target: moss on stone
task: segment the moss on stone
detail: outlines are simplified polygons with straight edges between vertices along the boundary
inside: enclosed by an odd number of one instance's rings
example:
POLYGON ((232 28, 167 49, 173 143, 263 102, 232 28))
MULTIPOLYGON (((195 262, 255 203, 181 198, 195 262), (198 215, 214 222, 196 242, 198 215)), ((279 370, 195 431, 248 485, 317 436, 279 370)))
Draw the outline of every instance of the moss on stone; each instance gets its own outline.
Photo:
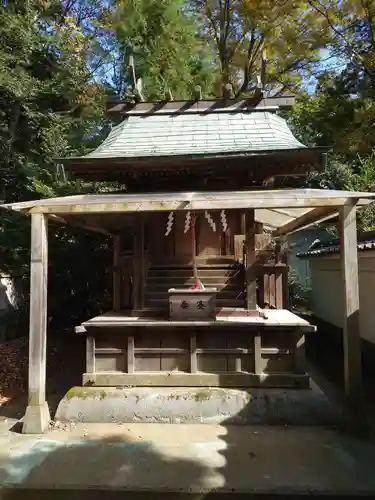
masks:
POLYGON ((65 397, 68 401, 75 397, 78 398, 83 399, 87 399, 89 396, 89 391, 82 387, 72 387, 68 392, 65 397))
POLYGON ((74 398, 77 398, 85 400, 90 397, 93 397, 98 396, 100 400, 104 400, 108 395, 107 391, 103 390, 98 391, 94 390, 87 390, 86 388, 77 386, 70 389, 64 398, 69 401, 74 398))
POLYGON ((201 389, 196 391, 194 395, 194 397, 195 401, 200 402, 205 401, 211 399, 214 395, 215 392, 218 392, 214 390, 216 389, 207 388, 203 388, 201 389))

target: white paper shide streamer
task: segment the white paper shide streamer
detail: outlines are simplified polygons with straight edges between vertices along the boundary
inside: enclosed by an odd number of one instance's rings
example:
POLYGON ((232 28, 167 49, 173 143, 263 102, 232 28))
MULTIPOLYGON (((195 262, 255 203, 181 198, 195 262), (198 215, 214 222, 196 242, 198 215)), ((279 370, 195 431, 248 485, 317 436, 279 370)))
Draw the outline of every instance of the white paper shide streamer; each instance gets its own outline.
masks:
POLYGON ((184 230, 184 234, 185 234, 189 231, 191 224, 191 212, 189 211, 187 211, 185 219, 184 230))
POLYGON ((225 210, 221 210, 220 215, 221 222, 223 230, 223 232, 226 232, 228 228, 227 219, 225 210))
POLYGON ((207 211, 205 211, 205 216, 209 224, 214 232, 216 232, 216 224, 210 213, 207 211))
MULTIPOLYGON (((167 236, 171 233, 173 226, 175 222, 175 217, 174 212, 170 212, 168 216, 166 227, 165 235, 167 236)), ((205 211, 204 214, 207 221, 212 230, 216 233, 217 225, 215 221, 209 211, 205 211)), ((184 235, 190 230, 192 217, 190 211, 187 211, 186 213, 184 225, 184 235)), ((226 232, 228 228, 227 218, 225 210, 221 210, 220 215, 220 222, 222 226, 223 232, 226 232)))
POLYGON ((173 227, 174 219, 174 212, 170 212, 168 216, 167 224, 166 229, 165 236, 168 236, 171 232, 173 227))

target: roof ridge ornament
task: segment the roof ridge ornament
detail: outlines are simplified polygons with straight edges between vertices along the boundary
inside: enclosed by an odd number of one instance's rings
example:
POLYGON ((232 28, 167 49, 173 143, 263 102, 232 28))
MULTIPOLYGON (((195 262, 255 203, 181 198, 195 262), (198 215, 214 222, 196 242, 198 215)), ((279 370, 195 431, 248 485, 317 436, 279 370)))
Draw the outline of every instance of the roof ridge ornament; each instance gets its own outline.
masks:
POLYGON ((142 78, 136 78, 135 66, 134 57, 135 56, 131 55, 129 57, 129 64, 128 66, 130 70, 130 75, 132 83, 132 88, 135 100, 138 102, 143 102, 145 101, 142 90, 143 90, 142 78))
POLYGON ((190 100, 173 100, 134 102, 127 101, 111 102, 108 103, 108 113, 112 115, 129 116, 136 115, 137 116, 168 114, 195 114, 244 112, 263 111, 277 111, 283 109, 291 109, 295 102, 295 95, 290 95, 271 97, 265 97, 261 95, 243 98, 235 98, 205 99, 197 98, 194 90, 194 97, 190 100))

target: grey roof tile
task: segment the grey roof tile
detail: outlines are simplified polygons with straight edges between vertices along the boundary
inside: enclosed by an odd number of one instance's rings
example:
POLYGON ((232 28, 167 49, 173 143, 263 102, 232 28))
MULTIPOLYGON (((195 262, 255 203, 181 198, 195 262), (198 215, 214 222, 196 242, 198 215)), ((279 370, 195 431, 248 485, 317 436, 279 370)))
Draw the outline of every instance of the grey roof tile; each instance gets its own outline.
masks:
POLYGON ((284 119, 270 112, 248 112, 197 114, 166 115, 130 116, 114 128, 99 147, 87 155, 87 158, 105 158, 118 157, 129 158, 153 156, 172 156, 190 154, 250 152, 296 149, 305 148, 293 135, 284 119))
MULTIPOLYGON (((318 240, 311 245, 307 251, 303 252, 297 253, 297 257, 306 258, 317 257, 330 254, 336 254, 340 253, 340 238, 336 238, 329 241, 324 241, 322 242, 318 240)), ((357 247, 358 251, 367 251, 375 249, 375 231, 367 231, 357 235, 357 247)))

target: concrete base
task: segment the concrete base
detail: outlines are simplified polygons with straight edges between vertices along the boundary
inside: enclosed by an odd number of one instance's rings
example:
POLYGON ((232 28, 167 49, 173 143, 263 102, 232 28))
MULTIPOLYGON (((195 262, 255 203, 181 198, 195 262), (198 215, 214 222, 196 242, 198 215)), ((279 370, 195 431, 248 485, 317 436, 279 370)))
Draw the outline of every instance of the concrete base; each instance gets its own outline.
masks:
POLYGON ((47 402, 42 405, 34 406, 27 406, 25 414, 23 420, 22 434, 41 434, 45 432, 48 428, 51 419, 49 409, 47 402))
POLYGON ((143 387, 133 388, 118 388, 76 387, 71 389, 61 401, 56 412, 55 419, 64 422, 101 423, 198 423, 215 424, 224 423, 228 424, 305 425, 334 425, 340 423, 340 415, 338 410, 334 408, 322 391, 313 383, 310 390, 296 389, 255 389, 247 390, 212 388, 147 388, 143 387))

